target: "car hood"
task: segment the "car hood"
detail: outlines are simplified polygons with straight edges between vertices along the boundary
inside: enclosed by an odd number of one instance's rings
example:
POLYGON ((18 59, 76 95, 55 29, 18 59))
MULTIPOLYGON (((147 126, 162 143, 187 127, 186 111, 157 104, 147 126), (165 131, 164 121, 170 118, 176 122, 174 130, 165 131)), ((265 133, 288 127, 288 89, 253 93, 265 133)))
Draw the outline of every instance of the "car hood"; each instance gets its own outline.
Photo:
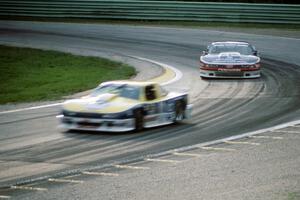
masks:
POLYGON ((136 100, 120 97, 118 95, 114 94, 102 94, 100 95, 95 97, 87 96, 80 99, 75 99, 66 101, 63 105, 63 109, 66 110, 76 112, 100 113, 117 113, 125 111, 134 107, 141 103, 140 102, 136 100))
POLYGON ((206 64, 230 64, 234 65, 238 64, 239 65, 243 65, 247 64, 248 65, 255 64, 259 62, 260 62, 260 58, 256 56, 252 55, 241 55, 240 53, 236 52, 225 52, 227 53, 214 54, 210 54, 203 56, 200 57, 201 62, 202 62, 206 64))

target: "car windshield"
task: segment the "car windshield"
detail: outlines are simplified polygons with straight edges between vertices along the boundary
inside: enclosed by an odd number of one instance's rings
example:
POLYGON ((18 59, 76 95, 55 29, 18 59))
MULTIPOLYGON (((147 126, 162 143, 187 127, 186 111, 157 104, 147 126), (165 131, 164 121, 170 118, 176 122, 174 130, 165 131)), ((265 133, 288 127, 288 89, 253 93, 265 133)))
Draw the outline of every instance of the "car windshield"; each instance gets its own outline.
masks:
POLYGON ((243 55, 251 55, 253 54, 253 50, 252 49, 249 45, 239 44, 216 44, 218 45, 214 45, 209 48, 209 54, 217 54, 225 52, 237 52, 243 55))
POLYGON ((113 94, 117 94, 122 97, 126 98, 135 99, 139 99, 140 92, 139 87, 129 85, 125 84, 108 84, 106 85, 100 86, 93 90, 90 96, 95 97, 102 94, 109 93, 113 94))
POLYGON ((93 97, 106 93, 117 94, 118 94, 120 90, 120 88, 124 85, 118 84, 107 84, 109 85, 100 86, 93 90, 91 94, 89 95, 93 97))

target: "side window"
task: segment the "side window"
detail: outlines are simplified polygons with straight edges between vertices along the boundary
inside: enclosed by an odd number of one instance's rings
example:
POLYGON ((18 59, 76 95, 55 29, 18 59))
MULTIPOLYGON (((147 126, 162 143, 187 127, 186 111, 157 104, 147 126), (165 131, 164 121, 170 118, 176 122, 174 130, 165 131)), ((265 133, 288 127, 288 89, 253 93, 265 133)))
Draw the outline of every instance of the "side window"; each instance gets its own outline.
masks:
POLYGON ((146 86, 145 89, 146 100, 150 100, 149 101, 156 99, 155 89, 153 85, 148 85, 150 86, 146 86))
POLYGON ((139 88, 130 86, 126 86, 124 87, 123 87, 120 93, 120 96, 123 97, 133 99, 139 99, 139 88))

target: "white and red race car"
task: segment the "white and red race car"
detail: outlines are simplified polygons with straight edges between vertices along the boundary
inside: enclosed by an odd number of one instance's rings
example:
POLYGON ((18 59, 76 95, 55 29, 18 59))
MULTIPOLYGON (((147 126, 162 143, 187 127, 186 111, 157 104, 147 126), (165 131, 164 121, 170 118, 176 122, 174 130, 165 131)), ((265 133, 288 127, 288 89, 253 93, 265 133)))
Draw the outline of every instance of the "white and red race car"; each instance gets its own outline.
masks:
POLYGON ((260 58, 254 46, 246 42, 232 42, 228 41, 226 42, 214 42, 207 47, 207 49, 200 58, 200 77, 205 78, 257 78, 261 76, 260 58))

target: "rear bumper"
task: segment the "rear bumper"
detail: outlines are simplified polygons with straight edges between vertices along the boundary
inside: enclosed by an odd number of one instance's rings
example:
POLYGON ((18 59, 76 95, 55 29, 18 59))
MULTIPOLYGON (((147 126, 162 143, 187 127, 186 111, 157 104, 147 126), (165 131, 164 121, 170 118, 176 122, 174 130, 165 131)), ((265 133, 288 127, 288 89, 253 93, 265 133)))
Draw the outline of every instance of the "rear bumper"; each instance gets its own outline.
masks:
POLYGON ((258 78, 261 76, 261 72, 260 70, 250 71, 242 71, 234 72, 218 71, 206 70, 200 69, 200 77, 211 78, 258 78))
POLYGON ((121 119, 123 120, 115 119, 95 119, 85 118, 69 117, 62 115, 56 116, 60 121, 60 124, 58 128, 62 130, 81 130, 92 131, 113 132, 125 132, 130 131, 135 129, 135 122, 133 118, 129 119, 121 119))

